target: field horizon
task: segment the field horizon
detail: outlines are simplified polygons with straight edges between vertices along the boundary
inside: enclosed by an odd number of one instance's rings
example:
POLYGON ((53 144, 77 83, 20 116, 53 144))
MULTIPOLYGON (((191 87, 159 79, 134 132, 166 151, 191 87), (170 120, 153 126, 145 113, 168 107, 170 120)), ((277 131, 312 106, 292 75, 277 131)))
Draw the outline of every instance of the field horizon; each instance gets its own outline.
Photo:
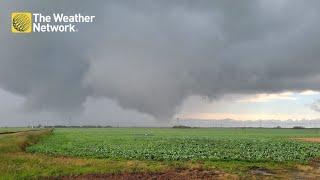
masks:
POLYGON ((25 179, 44 178, 90 179, 101 178, 115 179, 124 178, 143 178, 147 179, 153 177, 164 178, 168 177, 182 179, 188 176, 200 179, 231 179, 256 178, 263 179, 293 177, 315 177, 320 175, 318 171, 319 163, 317 159, 320 157, 320 144, 313 140, 320 139, 319 129, 282 129, 260 128, 138 128, 92 128, 18 129, 0 128, 0 132, 10 132, 10 134, 0 134, 0 159, 5 163, 0 165, 0 174, 7 179, 21 178, 25 179), (19 167, 19 171, 14 169, 19 167), (18 131, 12 134, 14 130, 18 131))

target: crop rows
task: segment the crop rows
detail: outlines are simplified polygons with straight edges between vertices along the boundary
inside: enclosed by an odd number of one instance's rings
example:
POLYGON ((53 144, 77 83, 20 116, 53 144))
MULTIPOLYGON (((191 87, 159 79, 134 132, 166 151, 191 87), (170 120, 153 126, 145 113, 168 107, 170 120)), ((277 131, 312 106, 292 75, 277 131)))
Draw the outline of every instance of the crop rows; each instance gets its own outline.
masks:
POLYGON ((300 142, 288 139, 271 138, 261 137, 260 138, 246 137, 239 138, 235 137, 193 137, 185 136, 173 137, 155 136, 149 135, 141 136, 131 135, 103 136, 103 134, 85 134, 80 135, 74 134, 67 134, 57 132, 52 136, 43 140, 42 142, 27 149, 30 152, 44 153, 54 155, 85 157, 121 159, 156 160, 182 160, 227 161, 235 160, 236 161, 249 161, 256 162, 273 161, 277 162, 292 161, 296 161, 303 162, 315 157, 320 156, 320 144, 300 142))

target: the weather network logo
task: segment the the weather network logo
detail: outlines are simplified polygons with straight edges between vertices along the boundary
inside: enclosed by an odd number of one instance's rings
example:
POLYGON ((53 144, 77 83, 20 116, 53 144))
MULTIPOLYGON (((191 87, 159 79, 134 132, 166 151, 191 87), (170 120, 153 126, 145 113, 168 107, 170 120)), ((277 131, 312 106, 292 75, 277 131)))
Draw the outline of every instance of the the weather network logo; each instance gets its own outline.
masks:
POLYGON ((24 33, 39 32, 58 33, 62 32, 69 33, 79 32, 79 26, 82 24, 89 24, 95 22, 95 16, 89 15, 84 15, 80 13, 76 12, 77 13, 68 14, 60 12, 56 13, 46 13, 34 12, 36 13, 20 11, 22 12, 11 12, 11 29, 12 33, 24 33))
POLYGON ((11 27, 11 31, 14 33, 31 33, 32 31, 32 14, 29 12, 13 12, 11 15, 11 22, 12 20, 11 27))

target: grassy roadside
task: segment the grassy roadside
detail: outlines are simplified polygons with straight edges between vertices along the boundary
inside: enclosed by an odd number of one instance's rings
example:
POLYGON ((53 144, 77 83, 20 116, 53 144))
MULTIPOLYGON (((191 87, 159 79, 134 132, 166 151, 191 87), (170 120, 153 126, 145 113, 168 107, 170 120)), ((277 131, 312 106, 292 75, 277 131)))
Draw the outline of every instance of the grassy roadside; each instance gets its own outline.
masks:
POLYGON ((37 142, 39 139, 49 135, 52 130, 40 130, 42 131, 25 132, 1 135, 0 138, 0 179, 34 179, 44 177, 81 174, 90 173, 110 173, 124 171, 134 172, 137 171, 156 171, 168 169, 167 165, 151 162, 146 163, 134 161, 122 161, 124 162, 96 159, 86 159, 62 157, 51 157, 40 154, 32 154, 24 152, 25 147, 37 142))
POLYGON ((44 154, 35 154, 27 153, 24 151, 27 146, 35 143, 52 133, 50 129, 44 129, 46 130, 24 132, 0 135, 0 179, 40 179, 43 177, 56 177, 64 175, 97 174, 128 172, 163 172, 175 169, 217 169, 228 173, 235 174, 240 177, 255 177, 256 175, 250 174, 252 169, 268 169, 276 173, 275 177, 289 177, 291 171, 302 171, 306 173, 313 171, 312 167, 308 165, 300 165, 288 163, 251 163, 234 161, 236 162, 201 162, 179 161, 165 161, 163 162, 157 161, 115 160, 105 159, 79 158, 63 157, 58 157, 48 156, 44 154))
POLYGON ((36 130, 40 130, 36 128, 19 127, 0 127, 0 134, 4 134, 8 132, 12 132, 23 131, 36 130))

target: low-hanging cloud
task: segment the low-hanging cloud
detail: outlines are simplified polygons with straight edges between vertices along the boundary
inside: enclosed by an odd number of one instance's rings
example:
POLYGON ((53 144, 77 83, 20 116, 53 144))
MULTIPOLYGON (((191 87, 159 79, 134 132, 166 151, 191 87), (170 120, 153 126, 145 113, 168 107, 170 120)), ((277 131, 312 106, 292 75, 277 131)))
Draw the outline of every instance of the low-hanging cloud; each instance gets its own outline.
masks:
POLYGON ((317 100, 311 104, 311 109, 315 111, 320 112, 320 99, 318 100, 317 100))
POLYGON ((239 93, 247 94, 283 92, 287 91, 320 90, 320 50, 319 22, 320 16, 318 1, 245 0, 240 2, 232 1, 148 1, 98 1, 83 2, 75 1, 58 1, 46 2, 33 0, 21 3, 9 1, 1 2, 0 11, 1 20, 0 67, 0 87, 6 90, 26 98, 25 108, 33 110, 45 110, 57 112, 71 112, 80 110, 88 97, 113 99, 122 107, 151 115, 159 119, 165 119, 175 114, 178 107, 188 96, 197 95, 218 98, 226 94, 239 93), (35 33, 25 36, 11 34, 8 30, 10 26, 10 11, 27 10, 34 12, 62 12, 66 14, 80 13, 96 16, 96 23, 81 26, 81 31, 77 33, 35 33))

